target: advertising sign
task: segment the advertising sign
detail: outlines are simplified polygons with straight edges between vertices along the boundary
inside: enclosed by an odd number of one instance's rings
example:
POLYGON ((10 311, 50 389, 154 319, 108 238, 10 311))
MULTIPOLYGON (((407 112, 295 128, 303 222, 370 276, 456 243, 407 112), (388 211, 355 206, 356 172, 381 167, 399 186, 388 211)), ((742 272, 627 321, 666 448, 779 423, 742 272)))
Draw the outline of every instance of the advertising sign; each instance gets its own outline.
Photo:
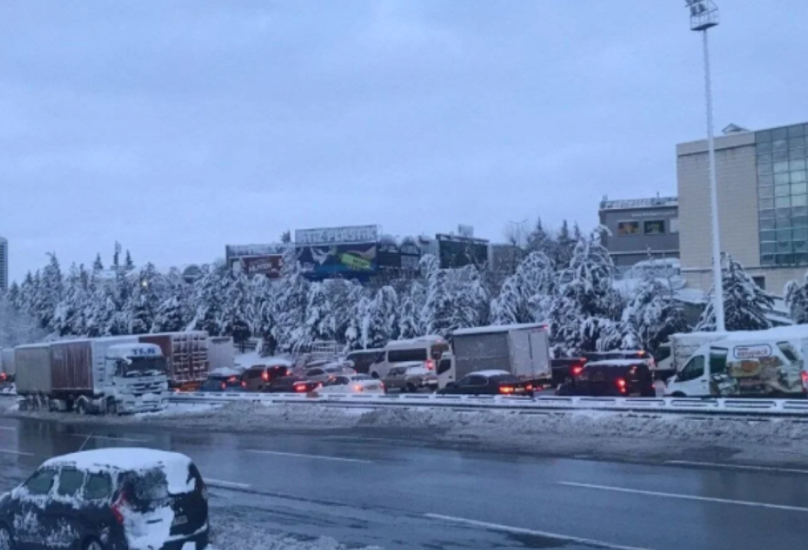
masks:
POLYGON ((226 256, 228 260, 234 258, 271 255, 278 254, 282 254, 286 246, 288 245, 280 243, 272 243, 268 244, 234 245, 226 245, 226 256))
POLYGON ((401 255, 398 245, 394 242, 379 242, 377 250, 377 265, 380 270, 392 270, 401 268, 401 255))
POLYGON ((308 246, 298 247, 298 260, 304 273, 312 274, 316 276, 327 276, 335 274, 365 273, 369 274, 377 269, 377 243, 367 243, 345 244, 329 246, 308 246))
POLYGON ((377 242, 378 240, 378 226, 374 225, 367 225, 365 226, 355 226, 331 228, 307 229, 295 231, 295 244, 298 248, 309 245, 324 245, 377 242))
POLYGON ((438 244, 440 267, 444 269, 451 269, 460 268, 470 264, 476 265, 479 268, 483 267, 488 261, 488 241, 481 239, 477 239, 438 234, 436 237, 438 244))
POLYGON ((404 270, 415 271, 419 269, 421 251, 420 249, 414 240, 404 240, 399 248, 400 254, 400 267, 404 270))
POLYGON ((248 275, 264 275, 272 279, 279 278, 281 273, 281 269, 283 265, 283 255, 271 255, 248 257, 242 258, 240 261, 242 271, 248 275))
POLYGON ((734 355, 736 359, 752 359, 766 357, 770 357, 772 354, 772 349, 770 345, 766 344, 756 344, 758 345, 736 346, 734 350, 734 355))

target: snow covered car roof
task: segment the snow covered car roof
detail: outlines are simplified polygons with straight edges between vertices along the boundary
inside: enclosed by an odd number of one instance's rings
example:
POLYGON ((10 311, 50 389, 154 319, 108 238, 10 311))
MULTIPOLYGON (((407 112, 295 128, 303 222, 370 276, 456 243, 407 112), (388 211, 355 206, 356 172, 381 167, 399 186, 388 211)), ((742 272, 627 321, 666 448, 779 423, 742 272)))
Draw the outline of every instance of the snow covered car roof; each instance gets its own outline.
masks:
POLYGON ((158 469, 164 472, 170 493, 175 494, 188 492, 194 490, 194 481, 192 476, 189 480, 189 469, 192 463, 189 457, 179 453, 143 448, 108 448, 94 450, 82 451, 52 458, 43 463, 42 467, 49 467, 72 466, 79 470, 93 472, 107 471, 112 470, 125 472, 129 471, 142 472, 158 469))
POLYGON ((214 377, 223 377, 240 376, 243 371, 228 367, 222 367, 211 370, 209 373, 209 378, 214 377))
POLYGON ((508 371, 504 370, 495 370, 487 370, 470 372, 469 375, 477 375, 487 377, 507 375, 511 375, 512 373, 508 371))

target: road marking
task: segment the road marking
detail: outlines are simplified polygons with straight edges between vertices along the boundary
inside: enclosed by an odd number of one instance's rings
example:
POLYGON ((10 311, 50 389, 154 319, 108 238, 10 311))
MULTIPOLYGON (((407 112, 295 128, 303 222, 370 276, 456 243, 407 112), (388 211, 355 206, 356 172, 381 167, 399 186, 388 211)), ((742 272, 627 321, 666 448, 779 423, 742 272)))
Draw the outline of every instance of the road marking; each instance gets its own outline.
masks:
POLYGON ((101 435, 85 434, 72 433, 67 435, 78 437, 98 439, 116 440, 120 441, 135 442, 147 442, 150 440, 146 439, 128 438, 124 437, 106 436, 101 435))
POLYGON ((698 496, 634 489, 573 482, 558 482, 558 484, 567 486, 637 494, 651 496, 665 497, 669 498, 728 504, 791 511, 804 512, 808 513, 808 508, 803 507, 773 504, 757 502, 698 496))
POLYGON ((4 449, 0 449, 0 453, 11 454, 23 456, 35 456, 34 453, 25 452, 9 450, 4 449))
POLYGON ((353 441, 370 441, 387 442, 391 442, 395 441, 394 439, 373 437, 351 436, 340 436, 326 436, 325 439, 353 441))
POLYGON ((713 468, 747 470, 754 471, 773 472, 792 473, 808 475, 808 470, 802 469, 797 469, 759 466, 718 463, 682 460, 668 460, 663 463, 671 465, 696 466, 713 468))
POLYGON ((294 453, 263 450, 251 449, 246 452, 283 456, 306 458, 328 460, 335 461, 359 463, 372 463, 372 461, 359 459, 346 458, 317 455, 294 453))
POLYGON ((427 513, 425 517, 432 519, 464 524, 488 529, 508 532, 518 534, 524 534, 548 538, 580 544, 615 550, 650 550, 645 548, 621 545, 595 540, 537 530, 516 527, 444 515, 427 513))
POLYGON ((249 484, 235 482, 205 478, 204 481, 206 485, 213 487, 225 488, 226 489, 230 488, 241 489, 248 489, 252 486, 249 484))

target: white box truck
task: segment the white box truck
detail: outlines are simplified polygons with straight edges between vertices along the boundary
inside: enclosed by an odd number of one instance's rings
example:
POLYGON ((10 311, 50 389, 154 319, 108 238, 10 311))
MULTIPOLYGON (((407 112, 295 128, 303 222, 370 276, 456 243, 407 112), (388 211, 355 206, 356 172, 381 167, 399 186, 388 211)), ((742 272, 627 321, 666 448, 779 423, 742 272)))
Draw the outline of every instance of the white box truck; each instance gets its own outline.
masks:
POLYGON ((680 357, 687 352, 689 346, 697 346, 671 380, 667 384, 665 395, 675 397, 725 397, 804 398, 808 392, 808 372, 805 359, 808 355, 808 325, 775 328, 761 331, 710 333, 693 333, 687 338, 674 338, 674 355, 679 344, 680 357))
POLYGON ((453 365, 446 371, 439 367, 439 388, 444 388, 448 383, 457 381, 472 372, 490 370, 504 370, 522 379, 532 381, 540 385, 551 380, 552 375, 548 328, 546 324, 512 324, 459 329, 452 332, 451 336, 453 353, 451 357, 453 365))

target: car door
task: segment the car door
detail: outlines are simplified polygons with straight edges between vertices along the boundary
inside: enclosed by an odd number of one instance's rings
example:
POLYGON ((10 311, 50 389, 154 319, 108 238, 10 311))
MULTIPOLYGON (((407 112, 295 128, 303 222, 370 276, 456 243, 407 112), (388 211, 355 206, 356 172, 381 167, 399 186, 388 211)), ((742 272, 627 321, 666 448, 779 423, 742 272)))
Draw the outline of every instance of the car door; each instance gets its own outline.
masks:
POLYGON ((688 361, 683 369, 676 377, 675 382, 670 389, 670 393, 674 394, 680 393, 688 397, 710 396, 709 381, 705 366, 705 356, 700 354, 693 357, 688 361))
POLYGON ((50 497, 55 481, 57 471, 52 468, 40 468, 21 486, 12 493, 12 497, 18 504, 14 513, 13 524, 14 537, 19 544, 21 550, 26 549, 36 549, 46 544, 46 534, 49 528, 46 510, 50 502, 50 497))
POLYGON ((47 528, 47 538, 50 548, 71 549, 76 548, 83 538, 87 528, 82 519, 84 508, 84 504, 81 494, 85 476, 84 472, 71 467, 62 467, 59 472, 53 491, 50 505, 46 507, 45 512, 47 528))
POLYGON ((489 379, 487 377, 478 375, 470 375, 462 379, 458 384, 459 393, 470 395, 479 395, 489 393, 490 389, 488 386, 489 379))
POLYGON ((326 393, 348 393, 349 389, 349 379, 344 376, 338 376, 325 382, 321 390, 326 393))

